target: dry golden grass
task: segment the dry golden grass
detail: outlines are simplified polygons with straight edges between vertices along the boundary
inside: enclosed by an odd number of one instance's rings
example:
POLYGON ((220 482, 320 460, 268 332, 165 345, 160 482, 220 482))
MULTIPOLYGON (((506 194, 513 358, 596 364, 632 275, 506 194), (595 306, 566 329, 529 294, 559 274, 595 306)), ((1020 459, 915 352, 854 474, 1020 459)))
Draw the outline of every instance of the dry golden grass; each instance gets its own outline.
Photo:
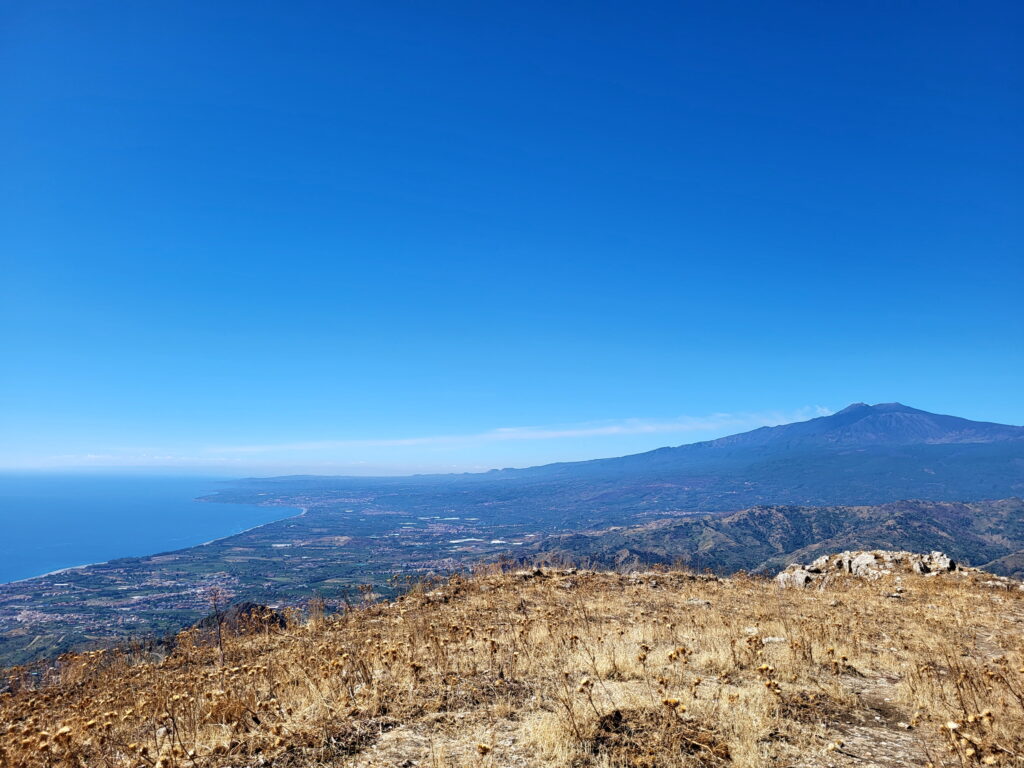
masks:
POLYGON ((13 690, 0 696, 0 764, 6 768, 108 767, 377 766, 553 766, 562 768, 708 766, 1024 765, 1024 592, 991 590, 952 578, 904 577, 902 597, 892 598, 893 582, 844 579, 823 590, 783 590, 764 580, 742 577, 720 580, 678 572, 634 574, 547 571, 480 574, 414 590, 393 604, 369 604, 336 616, 322 617, 224 638, 223 649, 185 633, 171 656, 157 662, 126 651, 70 656, 44 681, 15 680, 13 690))

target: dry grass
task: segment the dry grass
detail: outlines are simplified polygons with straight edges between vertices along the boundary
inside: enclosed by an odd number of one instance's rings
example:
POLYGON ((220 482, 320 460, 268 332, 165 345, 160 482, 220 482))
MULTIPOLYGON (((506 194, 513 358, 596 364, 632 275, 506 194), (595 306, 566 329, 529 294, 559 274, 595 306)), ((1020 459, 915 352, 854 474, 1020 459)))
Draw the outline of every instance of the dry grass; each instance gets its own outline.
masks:
POLYGON ((741 577, 721 581, 679 572, 632 574, 550 572, 485 573, 415 590, 394 604, 370 604, 345 613, 223 638, 223 649, 186 633, 171 656, 157 662, 126 651, 68 656, 45 681, 14 680, 11 692, 0 695, 0 763, 4 768, 289 766, 450 766, 659 767, 663 766, 1024 765, 1024 592, 987 590, 956 579, 905 577, 902 598, 889 597, 893 584, 846 579, 823 590, 780 590, 769 582, 741 577))

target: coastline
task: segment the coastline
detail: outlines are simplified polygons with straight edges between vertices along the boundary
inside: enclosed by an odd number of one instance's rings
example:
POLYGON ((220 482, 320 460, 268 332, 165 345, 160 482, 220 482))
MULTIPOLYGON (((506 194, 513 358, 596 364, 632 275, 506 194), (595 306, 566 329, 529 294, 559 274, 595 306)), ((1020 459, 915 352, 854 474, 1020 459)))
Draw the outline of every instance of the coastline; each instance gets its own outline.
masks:
MULTIPOLYGON (((144 559, 210 545, 237 536, 283 521, 304 516, 309 511, 308 507, 282 507, 282 509, 300 510, 298 513, 263 523, 207 541, 177 549, 137 556, 133 559, 144 559)), ((65 567, 33 576, 8 581, 0 582, 0 588, 12 584, 18 584, 73 571, 77 571, 108 564, 117 558, 113 559, 65 567)), ((196 503, 218 503, 229 504, 233 502, 203 501, 197 498, 192 500, 196 503)), ((259 505, 255 506, 264 506, 271 509, 277 505, 259 505)))
MULTIPOLYGON (((181 549, 190 549, 195 547, 206 546, 259 529, 263 527, 287 520, 305 516, 309 509, 308 507, 281 507, 287 509, 297 509, 301 511, 297 514, 249 527, 241 531, 224 536, 215 538, 190 547, 186 547, 181 549)), ((211 503, 232 503, 230 502, 208 502, 211 503)), ((268 507, 273 507, 276 505, 265 505, 268 507)), ((175 552, 180 550, 171 550, 175 552)), ((167 554, 165 553, 156 553, 159 554, 167 554)))

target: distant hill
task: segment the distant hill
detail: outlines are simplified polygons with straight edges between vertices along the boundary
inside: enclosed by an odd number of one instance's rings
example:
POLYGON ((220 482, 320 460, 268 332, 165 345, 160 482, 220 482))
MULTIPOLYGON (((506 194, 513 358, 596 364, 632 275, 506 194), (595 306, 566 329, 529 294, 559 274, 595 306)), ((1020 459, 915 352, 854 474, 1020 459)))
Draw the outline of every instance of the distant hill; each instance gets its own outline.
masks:
POLYGON ((656 521, 648 524, 550 536, 532 546, 532 553, 607 566, 681 562, 693 568, 727 572, 741 570, 772 572, 791 562, 810 562, 821 554, 858 549, 943 550, 959 561, 1018 578, 1024 568, 1024 499, 1011 499, 967 503, 919 501, 900 501, 877 506, 760 506, 725 515, 700 515, 656 521))
POLYGON ((870 405, 857 403, 829 416, 773 427, 766 427, 723 438, 620 457, 473 474, 380 478, 291 477, 253 480, 243 485, 297 492, 356 494, 380 504, 423 512, 441 508, 483 515, 504 512, 552 522, 561 520, 567 528, 698 511, 734 511, 764 504, 811 505, 874 505, 905 499, 970 501, 1024 495, 1024 427, 981 422, 919 410, 897 403, 870 405))

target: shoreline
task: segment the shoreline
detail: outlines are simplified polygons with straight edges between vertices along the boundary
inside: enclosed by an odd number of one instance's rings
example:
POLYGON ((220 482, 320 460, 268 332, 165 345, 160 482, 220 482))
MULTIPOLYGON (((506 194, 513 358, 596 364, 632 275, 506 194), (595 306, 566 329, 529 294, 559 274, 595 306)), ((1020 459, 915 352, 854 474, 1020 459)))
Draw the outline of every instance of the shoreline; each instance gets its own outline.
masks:
MULTIPOLYGON (((282 507, 282 509, 299 509, 298 513, 263 523, 204 542, 177 549, 137 556, 133 559, 143 559, 210 545, 240 535, 286 520, 304 516, 309 511, 308 507, 282 507)), ((65 567, 29 577, 4 582, 0 582, 0 589, 7 585, 22 583, 73 571, 77 571, 97 566, 106 565, 114 560, 123 558, 112 558, 111 560, 101 561, 65 567)), ((202 501, 198 498, 192 500, 196 503, 217 503, 230 504, 234 502, 202 501)), ((255 506, 264 506, 268 508, 273 508, 277 505, 262 505, 256 504, 255 506)))
MULTIPOLYGON (((286 517, 249 527, 249 528, 224 536, 215 538, 190 547, 186 547, 181 549, 190 549, 195 547, 206 546, 237 536, 256 530, 260 528, 280 522, 304 516, 308 511, 309 507, 281 507, 288 509, 297 509, 301 511, 297 514, 286 517)), ((233 503, 231 502, 208 502, 211 503, 233 503)), ((276 505, 266 505, 269 509, 276 505)), ((168 554, 166 553, 156 553, 159 554, 168 554)), ((171 550, 174 551, 182 551, 180 550, 171 550)))

